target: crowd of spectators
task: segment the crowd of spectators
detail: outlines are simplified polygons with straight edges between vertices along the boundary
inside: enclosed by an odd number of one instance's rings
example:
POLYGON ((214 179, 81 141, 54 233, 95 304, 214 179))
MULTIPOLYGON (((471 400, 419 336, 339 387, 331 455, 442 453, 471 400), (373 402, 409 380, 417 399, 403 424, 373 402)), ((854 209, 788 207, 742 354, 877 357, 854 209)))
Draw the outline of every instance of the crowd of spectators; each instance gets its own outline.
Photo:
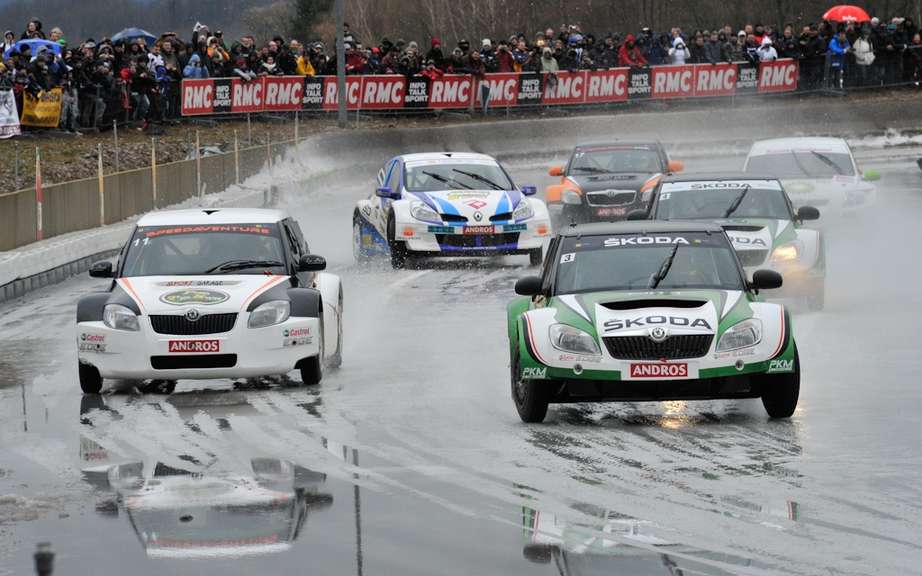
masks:
MULTIPOLYGON (((738 30, 729 25, 711 30, 686 31, 677 27, 661 34, 646 27, 635 33, 595 35, 574 24, 547 29, 530 36, 522 33, 499 39, 485 38, 474 43, 462 38, 452 48, 432 37, 424 49, 415 41, 383 38, 375 45, 365 44, 346 28, 345 43, 346 74, 381 74, 424 75, 435 78, 447 73, 538 72, 693 63, 758 62, 788 57, 800 60, 802 90, 922 82, 922 42, 918 26, 909 18, 897 18, 845 24, 822 22, 801 27, 748 24, 738 30)), ((46 33, 41 22, 33 18, 19 36, 7 30, 2 44, 3 58, 0 67, 0 89, 13 89, 21 111, 22 94, 61 86, 63 93, 61 128, 68 131, 111 125, 111 121, 135 121, 143 125, 179 117, 179 82, 184 78, 237 77, 250 82, 262 76, 336 74, 335 51, 321 41, 303 43, 279 36, 261 41, 249 34, 232 41, 225 38, 223 32, 198 23, 188 38, 169 31, 154 39, 143 37, 120 41, 88 39, 78 44, 68 42, 61 28, 55 27, 46 33), (60 44, 60 53, 43 46, 34 51, 16 42, 25 39, 45 39, 60 44)))

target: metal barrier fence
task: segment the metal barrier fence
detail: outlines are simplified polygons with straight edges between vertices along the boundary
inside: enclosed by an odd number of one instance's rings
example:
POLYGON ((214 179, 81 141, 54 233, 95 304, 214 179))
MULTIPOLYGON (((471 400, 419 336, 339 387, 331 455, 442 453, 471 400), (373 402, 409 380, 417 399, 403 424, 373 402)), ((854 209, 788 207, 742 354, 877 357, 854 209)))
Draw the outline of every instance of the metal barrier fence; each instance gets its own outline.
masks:
POLYGON ((0 195, 0 251, 10 250, 42 239, 114 223, 151 210, 177 204, 195 196, 219 192, 261 171, 295 141, 290 140, 243 148, 235 151, 161 164, 154 163, 144 168, 107 174, 100 174, 95 177, 29 188, 0 195))

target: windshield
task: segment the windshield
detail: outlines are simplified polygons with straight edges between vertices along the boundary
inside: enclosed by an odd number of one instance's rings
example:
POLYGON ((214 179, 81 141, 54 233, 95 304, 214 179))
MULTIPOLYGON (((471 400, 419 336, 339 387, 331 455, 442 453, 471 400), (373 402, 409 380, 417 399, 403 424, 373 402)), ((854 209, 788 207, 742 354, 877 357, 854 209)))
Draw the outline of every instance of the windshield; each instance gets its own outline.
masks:
POLYGON ((449 189, 508 190, 514 189, 514 185, 506 173, 499 165, 491 163, 440 162, 408 164, 405 170, 405 187, 408 192, 435 192, 449 189))
POLYGON ((690 233, 665 233, 644 235, 635 234, 590 236, 565 238, 559 252, 555 294, 566 294, 612 290, 645 290, 655 285, 659 290, 700 288, 709 289, 743 290, 742 279, 735 256, 724 234, 690 233))
POLYGON ((750 173, 769 175, 785 179, 808 178, 831 178, 835 176, 854 176, 855 172, 851 158, 849 154, 815 151, 789 151, 750 157, 745 170, 750 173))
POLYGON ((221 225, 137 227, 131 239, 125 259, 122 275, 126 277, 172 275, 197 275, 226 273, 243 274, 284 273, 284 255, 277 225, 273 224, 235 224, 221 225))
POLYGON ((567 174, 578 175, 604 173, 656 173, 662 171, 662 162, 659 154, 656 150, 645 147, 621 146, 613 146, 588 149, 580 149, 573 155, 567 174))
POLYGON ((787 200, 779 185, 769 188, 755 183, 749 184, 742 182, 691 182, 689 183, 664 184, 658 196, 654 218, 660 220, 687 219, 720 219, 726 217, 726 213, 748 184, 749 189, 732 214, 732 218, 760 218, 782 220, 790 220, 792 217, 787 200))

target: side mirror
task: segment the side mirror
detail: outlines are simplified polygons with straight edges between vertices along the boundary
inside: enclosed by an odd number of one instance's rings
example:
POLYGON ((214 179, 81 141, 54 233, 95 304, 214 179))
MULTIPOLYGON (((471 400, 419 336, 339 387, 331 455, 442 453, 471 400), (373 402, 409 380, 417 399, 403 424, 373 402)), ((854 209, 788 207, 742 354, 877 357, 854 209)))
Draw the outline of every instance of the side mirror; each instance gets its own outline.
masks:
POLYGON ((108 261, 99 261, 92 264, 89 270, 89 275, 94 278, 110 278, 114 277, 114 274, 112 262, 108 261))
POLYGON ((309 254, 302 256, 299 262, 299 271, 307 272, 323 271, 326 267, 326 259, 318 255, 309 254))
POLYGON ((878 170, 868 170, 863 173, 863 180, 871 182, 880 180, 881 176, 878 170))
POLYGON ((523 557, 535 564, 548 564, 552 561, 553 557, 554 546, 547 544, 536 544, 532 543, 524 546, 523 551, 523 557))
POLYGON ((755 271, 752 276, 752 281, 750 284, 750 289, 763 290, 767 290, 780 288, 783 283, 783 279, 780 273, 773 270, 763 269, 755 271))
POLYGON ((378 197, 395 200, 400 199, 400 192, 395 192, 389 187, 380 187, 376 189, 376 194, 378 197))
POLYGON ((537 296, 543 293, 542 279, 537 276, 528 276, 519 279, 515 285, 515 290, 516 294, 524 296, 537 296))
POLYGON ((559 177, 564 175, 564 170, 563 166, 554 166, 549 169, 548 174, 553 177, 559 177))
POLYGON ((636 209, 629 212, 626 217, 626 220, 630 221, 647 220, 647 211, 640 209, 636 209))
POLYGON ((534 196, 537 192, 537 187, 532 185, 527 185, 521 187, 521 193, 525 196, 534 196))
POLYGON ((816 208, 812 206, 801 206, 797 211, 797 218, 802 221, 816 220, 820 218, 820 211, 816 208))
POLYGON ((685 167, 684 162, 676 160, 670 160, 667 165, 667 172, 671 173, 675 173, 684 171, 685 167))

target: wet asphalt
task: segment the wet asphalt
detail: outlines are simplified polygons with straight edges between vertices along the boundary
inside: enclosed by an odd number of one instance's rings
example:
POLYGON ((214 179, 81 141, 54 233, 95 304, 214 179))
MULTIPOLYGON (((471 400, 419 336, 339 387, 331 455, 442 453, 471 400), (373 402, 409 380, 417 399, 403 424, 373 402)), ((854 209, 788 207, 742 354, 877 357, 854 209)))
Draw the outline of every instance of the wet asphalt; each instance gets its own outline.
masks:
MULTIPOLYGON (((510 400, 504 310, 516 278, 530 272, 525 256, 457 263, 439 260, 421 270, 393 271, 383 264, 362 270, 352 263, 350 222, 354 201, 372 190, 373 171, 355 170, 283 188, 282 203, 299 219, 313 251, 325 256, 345 286, 345 364, 313 389, 282 380, 246 386, 224 381, 183 381, 172 396, 142 396, 128 389, 82 398, 76 378, 73 317, 77 298, 105 284, 83 275, 0 308, 0 574, 33 574, 32 554, 38 541, 52 543, 57 574, 622 574, 912 574, 922 566, 919 476, 922 471, 922 355, 918 352, 922 297, 918 252, 922 242, 922 173, 910 160, 879 161, 872 164, 883 176, 878 206, 861 214, 820 220, 828 242, 827 308, 820 313, 795 312, 795 327, 803 368, 800 405, 790 421, 769 421, 758 400, 568 405, 552 409, 544 425, 522 425, 510 400), (147 482, 142 486, 130 480, 139 469, 147 482)), ((518 184, 548 184, 542 165, 510 165, 518 184)), ((742 158, 726 156, 688 161, 689 170, 737 168, 742 158)))

